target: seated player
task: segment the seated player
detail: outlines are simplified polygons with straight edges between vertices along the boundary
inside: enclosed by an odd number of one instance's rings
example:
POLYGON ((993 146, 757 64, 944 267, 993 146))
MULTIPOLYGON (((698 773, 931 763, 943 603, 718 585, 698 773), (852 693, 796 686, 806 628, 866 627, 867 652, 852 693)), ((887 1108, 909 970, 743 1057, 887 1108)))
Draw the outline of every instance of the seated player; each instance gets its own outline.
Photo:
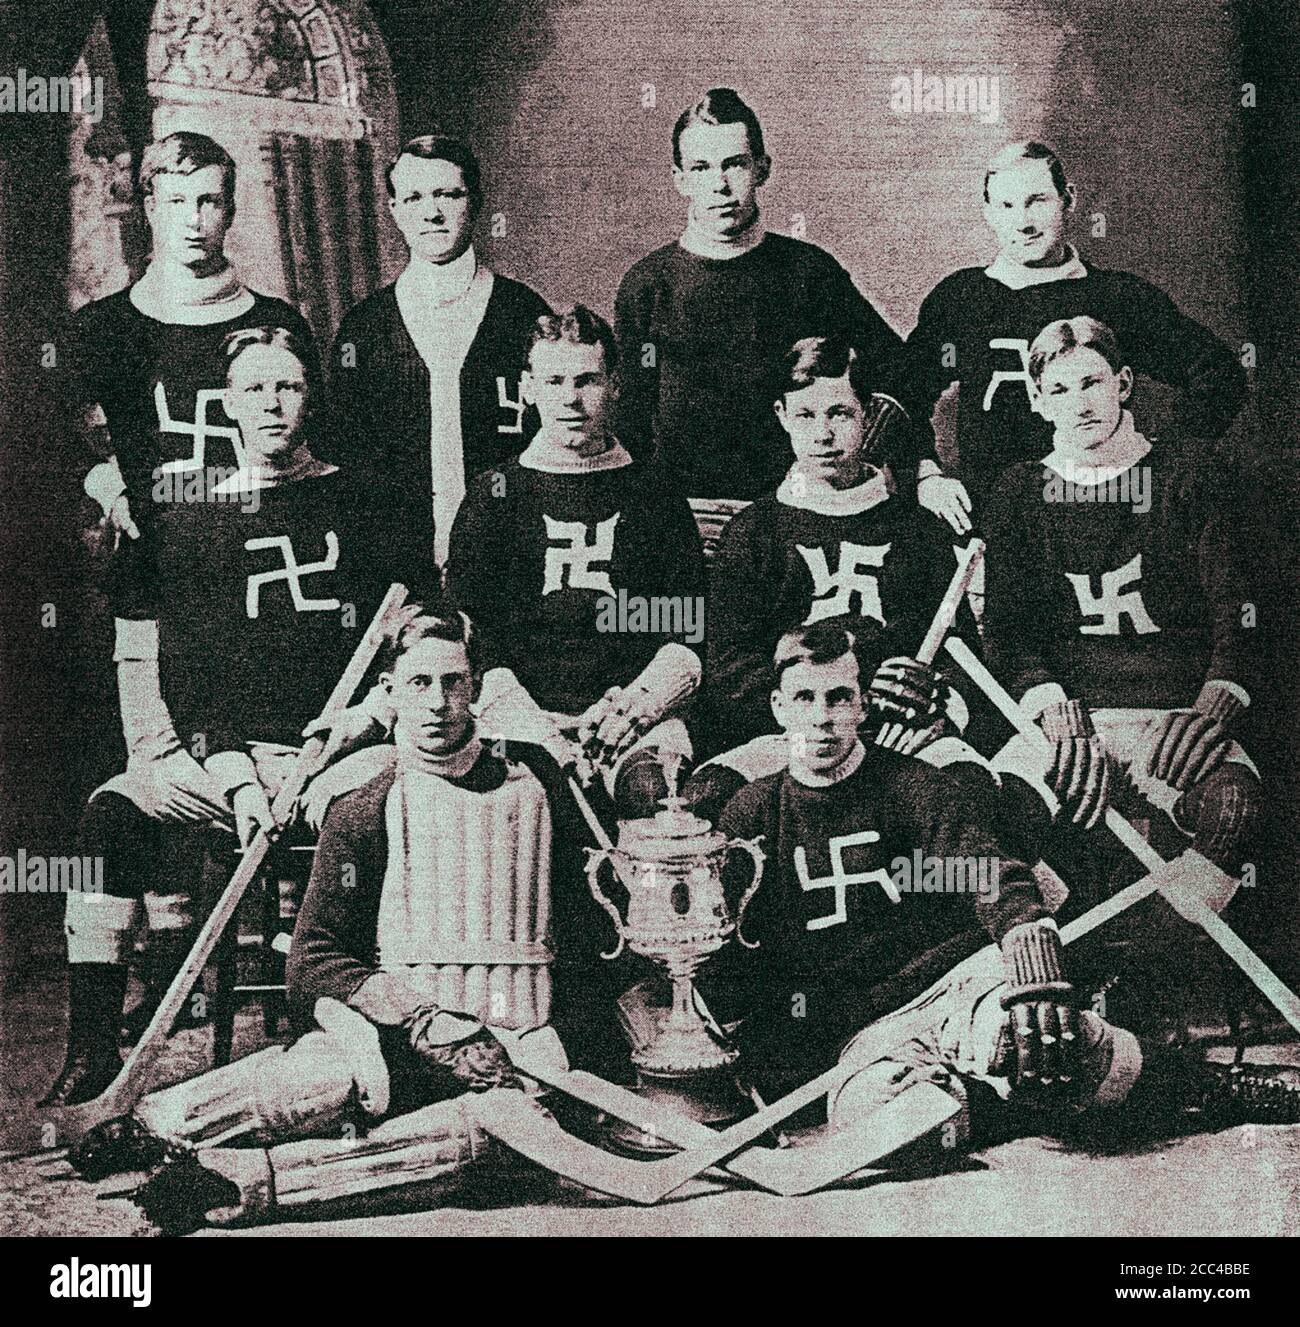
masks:
MULTIPOLYGON (((852 632, 864 678, 886 663, 871 690, 895 717, 904 715, 904 687, 918 675, 908 655, 918 648, 956 568, 949 532, 938 520, 895 491, 892 478, 867 431, 872 398, 866 363, 844 336, 800 339, 785 354, 774 411, 794 451, 794 462, 775 494, 758 500, 731 520, 710 575, 707 695, 719 745, 736 746, 775 728, 768 701, 771 656, 778 638, 797 627, 830 620, 852 632)), ((977 645, 973 619, 964 603, 958 621, 959 632, 977 645)), ((927 673, 923 708, 929 706, 938 687, 927 673)), ((953 712, 964 727, 964 705, 954 696, 953 712)))
POLYGON ((196 504, 159 505, 150 520, 151 537, 122 544, 111 575, 110 597, 117 622, 115 653, 128 768, 93 793, 82 822, 82 852, 105 860, 105 893, 68 895, 66 925, 69 960, 69 1046, 64 1069, 43 1105, 67 1105, 94 1097, 121 1068, 116 1049, 134 935, 145 912, 150 931, 143 971, 147 999, 128 1017, 131 1034, 141 1032, 194 940, 193 896, 216 829, 237 830, 241 845, 270 820, 269 804, 305 722, 319 713, 392 581, 414 584, 430 562, 344 474, 312 457, 309 446, 305 351, 291 331, 270 327, 239 330, 228 339, 225 410, 239 425, 247 466, 196 504))
MULTIPOLYGON (((1187 1065, 1082 1007, 1055 922, 1027 866, 1009 855, 989 830, 988 809, 944 771, 860 740, 864 699, 850 634, 828 621, 791 632, 777 644, 771 706, 789 741, 789 768, 747 785, 727 804, 719 830, 746 840, 763 834, 768 868, 745 918, 746 935, 757 947, 730 946, 701 974, 701 989, 715 1017, 740 1023, 736 1036, 748 1074, 770 1100, 845 1058, 862 1065, 827 1105, 832 1126, 851 1127, 915 1082, 932 1082, 951 1094, 962 1108, 943 1142, 948 1147, 989 1140, 1007 1116, 979 1109, 1006 1097, 1048 1129, 1085 1108, 1129 1103, 1129 1115, 1163 1101, 1201 1106, 1217 1091, 1214 1071, 1187 1065)), ((1300 1094, 1292 1083, 1259 1118, 1300 1118, 1300 1094)), ((1247 1110, 1241 1079, 1227 1077, 1219 1099, 1240 1118, 1247 1110)))
POLYGON ((529 1034, 562 1063, 562 1045, 578 1063, 595 1064, 605 1036, 627 1056, 612 1008, 620 965, 600 961, 593 905, 576 857, 583 832, 554 762, 538 748, 513 743, 503 756, 476 729, 470 708, 482 676, 477 646, 460 615, 437 619, 413 607, 389 649, 380 682, 394 711, 396 762, 388 771, 336 801, 328 811, 287 968, 288 1000, 302 1036, 144 1097, 131 1116, 104 1123, 84 1138, 72 1161, 87 1176, 164 1163, 135 1199, 158 1224, 183 1231, 206 1220, 247 1221, 276 1211, 300 1213, 313 1202, 439 1180, 460 1169, 487 1144, 458 1095, 495 1086, 522 1086, 502 1043, 529 1034))
POLYGON ((506 716, 519 699, 549 714, 531 740, 540 740, 548 729, 575 729, 587 753, 608 770, 635 745, 690 754, 689 737, 677 711, 699 684, 701 661, 691 646, 703 638, 703 570, 699 538, 685 499, 657 487, 611 432, 618 360, 611 328, 598 315, 579 305, 565 314, 538 318, 532 336, 523 390, 540 415, 540 430, 521 456, 473 480, 452 532, 447 591, 482 632, 486 664, 496 671, 486 677, 480 723, 514 738, 523 735, 506 716))
POLYGON ((992 669, 1037 720, 1052 744, 1046 779, 1076 825, 1097 823, 1111 794, 1144 816, 1152 805, 1166 813, 1200 853, 1230 873, 1239 870, 1261 793, 1256 770, 1233 736, 1250 701, 1242 610, 1251 597, 1243 585, 1217 477, 1201 462, 1140 434, 1126 405, 1134 375, 1111 330, 1093 318, 1080 317, 1049 323, 1030 346, 1029 365, 1041 413, 1054 427, 1054 449, 1043 461, 1012 466, 999 484, 990 513, 986 639, 992 669))

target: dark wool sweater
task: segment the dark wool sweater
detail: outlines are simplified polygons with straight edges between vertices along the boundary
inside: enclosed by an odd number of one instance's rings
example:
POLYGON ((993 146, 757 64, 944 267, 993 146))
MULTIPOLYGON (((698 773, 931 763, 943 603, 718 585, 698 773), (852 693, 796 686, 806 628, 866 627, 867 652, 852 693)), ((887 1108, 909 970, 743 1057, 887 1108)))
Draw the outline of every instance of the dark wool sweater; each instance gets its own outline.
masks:
MULTIPOLYGON (((342 318, 329 360, 329 439, 317 453, 334 463, 363 466, 394 503, 405 506, 427 535, 431 531, 430 374, 401 317, 394 282, 368 296, 342 318)), ((494 273, 490 298, 459 375, 461 420, 466 479, 519 453, 537 429, 536 413, 503 406, 501 400, 518 401, 528 333, 538 317, 551 311, 542 297, 524 284, 494 273)))
POLYGON ((1211 332, 1178 310, 1171 298, 1153 284, 1129 273, 1089 266, 1086 277, 1047 282, 1015 291, 986 275, 982 268, 964 268, 944 278, 924 300, 917 325, 907 343, 914 396, 927 419, 941 393, 954 381, 960 384, 956 441, 958 456, 955 472, 970 491, 978 518, 1000 472, 1014 462, 1039 459, 1051 450, 1051 433, 1045 421, 1030 409, 1025 356, 1031 343, 1051 321, 1085 315, 1099 319, 1115 331, 1124 361, 1137 372, 1183 392, 1186 427, 1200 436, 1217 437, 1232 422, 1243 402, 1246 384, 1243 368, 1231 351, 1211 332), (996 374, 1016 375, 1015 379, 1001 378, 989 395, 996 374), (1014 344, 994 348, 1000 338, 1014 344))
MULTIPOLYGON (((552 1019, 574 1066, 624 1076, 630 1051, 617 1023, 616 996, 649 974, 648 964, 626 952, 615 961, 602 960, 599 953, 612 947, 611 923, 586 886, 582 851, 592 840, 557 763, 539 747, 511 742, 503 753, 488 747, 464 777, 448 781, 475 792, 498 788, 505 776, 502 755, 526 765, 545 788, 552 821, 551 901, 552 1019)), ((311 1028, 316 1000, 326 996, 346 1002, 366 978, 378 971, 375 952, 380 901, 389 852, 384 807, 396 773, 391 769, 334 802, 327 812, 295 931, 286 976, 291 1013, 300 1029, 311 1028)), ((612 823, 596 789, 592 794, 606 823, 612 823)), ((618 885, 605 885, 620 907, 618 885)))
POLYGON ((1031 462, 1012 467, 1002 478, 991 502, 984 628, 990 667, 1017 698, 1030 687, 1053 680, 1090 706, 1163 708, 1190 705, 1205 680, 1233 681, 1251 690, 1247 653, 1253 633, 1242 625, 1243 606, 1254 598, 1244 580, 1230 511, 1224 508, 1220 477, 1193 455, 1182 455, 1157 442, 1136 466, 1149 468, 1149 512, 1138 512, 1131 503, 1044 500, 1054 472, 1031 462))
MULTIPOLYGON (((930 514, 896 495, 862 513, 832 516, 793 506, 769 495, 739 513, 729 525, 710 574, 706 682, 711 718, 732 746, 776 729, 768 700, 772 687, 772 657, 781 634, 809 622, 829 619, 853 634, 864 686, 885 657, 916 654, 957 565, 950 530, 930 514)), ((958 615, 958 633, 977 647, 975 624, 964 602, 958 615)))
POLYGON ((602 617, 602 607, 623 593, 631 599, 696 600, 695 608, 703 609, 703 564, 699 536, 685 498, 651 487, 640 463, 604 470, 548 474, 514 460, 473 480, 453 528, 447 571, 448 593, 480 628, 488 666, 507 666, 542 707, 568 714, 580 713, 612 686, 629 684, 664 643, 677 639, 699 651, 703 645, 685 639, 685 633, 601 629, 636 623, 602 617))
POLYGON ((727 261, 696 256, 673 241, 636 263, 622 279, 615 304, 621 375, 619 436, 635 457, 656 459, 667 481, 689 496, 753 499, 773 490, 789 465, 788 445, 772 408, 782 358, 796 339, 839 332, 850 334, 878 376, 873 386, 899 398, 906 408, 900 338, 854 285, 846 271, 825 249, 770 232, 752 249, 727 261))
POLYGON ((182 742, 188 747, 195 733, 205 733, 208 753, 239 748, 253 740, 300 744, 302 727, 319 714, 392 582, 416 583, 426 556, 387 509, 372 504, 357 481, 336 472, 258 491, 256 512, 214 502, 159 509, 155 541, 123 541, 109 577, 109 597, 115 616, 158 619, 161 691, 182 742), (282 574, 290 558, 302 569, 323 562, 333 566, 299 573, 296 604, 293 583, 282 574), (248 547, 252 542, 284 539, 290 546, 248 547), (280 570, 280 576, 264 583, 253 578, 280 570))
MULTIPOLYGON (((744 934, 758 949, 731 945, 705 968, 700 986, 719 1019, 746 1018, 738 1038, 751 1072, 779 1090, 829 1067, 849 1039, 870 1022, 914 997, 960 960, 1016 925, 1048 915, 1031 871, 998 845, 989 829, 995 820, 982 790, 959 782, 947 772, 878 747, 869 747, 860 768, 832 787, 808 788, 783 771, 743 787, 728 803, 718 825, 724 834, 749 839, 762 834, 767 868, 744 921, 744 934), (896 902, 870 872, 882 871, 897 885, 893 863, 918 851, 925 857, 996 860, 997 884, 985 892, 900 892, 896 902)), ((737 896, 750 877, 746 858, 735 853, 727 878, 729 896, 737 896)))
MULTIPOLYGON (((162 323, 134 308, 125 289, 81 308, 71 322, 71 359, 81 400, 102 407, 135 522, 145 530, 151 519, 154 469, 162 463, 198 455, 199 392, 213 392, 204 409, 207 426, 225 428, 225 434, 207 434, 203 444, 204 466, 234 468, 237 463, 231 437, 235 427, 220 404, 226 381, 226 359, 221 346, 231 332, 267 324, 289 329, 311 352, 312 336, 303 316, 283 301, 253 292, 254 307, 242 316, 206 326, 162 323)), ((319 370, 313 356, 307 372, 314 378, 319 370)))

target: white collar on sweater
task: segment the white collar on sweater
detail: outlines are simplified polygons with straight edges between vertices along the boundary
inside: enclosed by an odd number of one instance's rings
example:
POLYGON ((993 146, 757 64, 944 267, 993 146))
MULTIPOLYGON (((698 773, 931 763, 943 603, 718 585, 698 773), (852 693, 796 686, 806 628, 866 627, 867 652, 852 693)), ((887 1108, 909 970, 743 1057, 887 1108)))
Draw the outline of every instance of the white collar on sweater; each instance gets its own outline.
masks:
POLYGON ((550 444, 538 433, 519 458, 520 466, 546 473, 589 473, 621 468, 632 463, 633 458, 617 439, 611 439, 608 447, 594 455, 583 457, 568 449, 550 444))
POLYGON ((464 253, 450 262, 439 264, 411 255, 407 266, 397 279, 398 293, 425 307, 441 308, 453 305, 466 297, 477 280, 488 279, 492 273, 485 268, 480 267, 472 244, 464 253))
POLYGON ((830 516, 843 516, 859 514, 871 509, 887 500, 891 492, 888 474, 874 467, 868 467, 868 476, 863 482, 848 489, 839 490, 803 475, 797 462, 782 481, 776 492, 777 500, 786 506, 803 509, 830 516))
POLYGON ((985 270, 987 276, 1013 290, 1019 290, 1031 286, 1063 280, 1084 278, 1089 274, 1074 245, 1067 245, 1067 257, 1062 263, 1051 267, 1031 267, 1016 262, 1003 254, 999 254, 985 270))
POLYGON ((129 289, 128 298, 137 311, 166 324, 197 326, 217 324, 242 316, 254 307, 254 298, 229 262, 219 271, 207 277, 196 277, 191 270, 179 264, 151 262, 138 282, 129 289))
POLYGON ((271 470, 261 466, 242 466, 232 475, 215 486, 212 492, 216 495, 224 495, 244 493, 281 486, 304 479, 316 477, 337 472, 337 466, 320 460, 309 454, 286 470, 271 470))
POLYGON ((699 257, 724 260, 733 259, 754 248, 765 238, 766 230, 757 212, 751 224, 738 234, 723 238, 703 230, 696 219, 692 204, 685 229, 679 240, 680 248, 699 257))
POLYGON ((398 723, 394 733, 394 743, 397 754, 397 772, 399 777, 409 774, 422 774, 454 779, 461 778, 469 773, 482 753, 483 745, 476 730, 460 748, 441 756, 435 756, 420 751, 398 723))
POLYGON ((815 774, 808 771, 796 772, 793 764, 789 768, 790 777, 802 786, 816 788, 823 788, 835 785, 852 775, 861 765, 866 755, 866 748, 859 739, 841 765, 824 775, 815 774))
POLYGON ((1151 450, 1151 443, 1143 434, 1136 430, 1131 412, 1124 410, 1116 430, 1099 446, 1086 452, 1056 449, 1043 459, 1043 464, 1076 485, 1090 487, 1104 483, 1128 471, 1151 450))

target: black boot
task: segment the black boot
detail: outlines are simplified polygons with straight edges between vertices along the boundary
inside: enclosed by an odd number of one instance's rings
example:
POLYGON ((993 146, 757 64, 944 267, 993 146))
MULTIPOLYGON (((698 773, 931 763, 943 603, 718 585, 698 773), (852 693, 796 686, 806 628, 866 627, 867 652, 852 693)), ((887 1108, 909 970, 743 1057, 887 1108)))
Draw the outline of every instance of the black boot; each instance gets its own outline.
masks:
POLYGON ((167 1161, 183 1156, 188 1149, 155 1137, 134 1116, 122 1115, 103 1121, 89 1130, 69 1152, 68 1161, 83 1178, 94 1181, 122 1172, 151 1170, 167 1161))
MULTIPOLYGON (((144 989, 140 1000, 121 1020, 119 1043, 124 1047, 132 1046, 140 1039, 169 988, 172 981, 190 952, 196 932, 190 928, 170 930, 155 930, 150 933, 139 969, 144 989)), ((169 1035, 175 1027, 193 1027, 204 1021, 192 1014, 192 1001, 187 1001, 172 1028, 164 1029, 164 1035, 169 1035)))
POLYGON ((61 1073, 39 1105, 43 1107, 59 1107, 79 1104, 97 1097, 116 1077, 122 1066, 116 1047, 118 1025, 121 1018, 127 979, 127 969, 124 965, 97 963, 71 963, 69 967, 69 1026, 67 1056, 61 1073))

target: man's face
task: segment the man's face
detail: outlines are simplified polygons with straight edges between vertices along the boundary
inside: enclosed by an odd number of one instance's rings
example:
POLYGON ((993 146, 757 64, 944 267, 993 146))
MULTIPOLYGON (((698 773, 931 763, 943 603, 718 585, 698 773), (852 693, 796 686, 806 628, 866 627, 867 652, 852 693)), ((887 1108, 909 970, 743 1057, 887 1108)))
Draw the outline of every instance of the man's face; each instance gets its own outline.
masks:
POLYGON ((227 388, 222 401, 226 412, 239 428, 250 465, 292 452, 298 441, 305 415, 307 385, 304 367, 295 355, 282 347, 254 344, 243 351, 229 366, 227 388))
POLYGON ((576 449, 606 438, 615 396, 614 384, 605 364, 603 347, 596 345, 541 341, 532 348, 524 381, 524 398, 536 407, 541 421, 541 433, 561 445, 576 449))
POLYGON ((785 394, 775 405, 777 415, 790 440, 800 470, 808 476, 837 488, 849 487, 861 480, 864 470, 862 451, 864 436, 864 412, 847 372, 838 378, 817 378, 808 386, 785 394))
POLYGON ((412 254, 433 263, 447 263, 461 256, 470 245, 474 220, 474 208, 461 168, 450 161, 403 155, 398 160, 392 174, 393 196, 389 201, 390 211, 412 254))
POLYGON ((771 167, 767 156, 756 158, 751 149, 746 128, 742 123, 715 125, 693 123, 684 130, 679 140, 680 166, 673 167, 674 183, 679 193, 691 202, 695 222, 706 232, 724 238, 742 231, 753 221, 757 206, 757 190, 765 181, 771 167))
POLYGON ((419 642, 401 656, 390 673, 382 674, 381 680, 394 711, 397 730, 420 751, 435 756, 457 750, 468 739, 473 723, 470 707, 477 691, 466 650, 462 643, 429 637, 419 642))
POLYGON ((1132 373, 1129 367, 1113 370, 1105 358, 1092 348, 1077 348, 1058 355, 1045 366, 1039 385, 1038 408, 1043 417, 1055 428, 1054 442, 1059 449, 1085 453, 1102 445, 1115 431, 1132 388, 1132 373))
POLYGON ((162 172, 153 177, 150 193, 145 197, 145 212, 151 229, 154 259, 175 263, 201 273, 219 268, 224 260, 224 243, 234 217, 234 202, 224 193, 221 167, 214 164, 186 174, 162 172))
POLYGON ((1065 252, 1065 232, 1068 215, 1073 203, 1073 194, 1061 197, 1052 179, 1048 162, 1041 160, 1024 160, 996 172, 988 181, 988 200, 984 205, 984 218, 995 234, 1000 252, 1020 265, 1054 265, 1063 259, 1065 252))
POLYGON ((790 770, 824 775, 838 768, 849 756, 858 740, 858 729, 865 715, 857 659, 850 651, 837 660, 822 664, 799 661, 784 669, 779 686, 771 695, 772 712, 788 739, 790 770))

